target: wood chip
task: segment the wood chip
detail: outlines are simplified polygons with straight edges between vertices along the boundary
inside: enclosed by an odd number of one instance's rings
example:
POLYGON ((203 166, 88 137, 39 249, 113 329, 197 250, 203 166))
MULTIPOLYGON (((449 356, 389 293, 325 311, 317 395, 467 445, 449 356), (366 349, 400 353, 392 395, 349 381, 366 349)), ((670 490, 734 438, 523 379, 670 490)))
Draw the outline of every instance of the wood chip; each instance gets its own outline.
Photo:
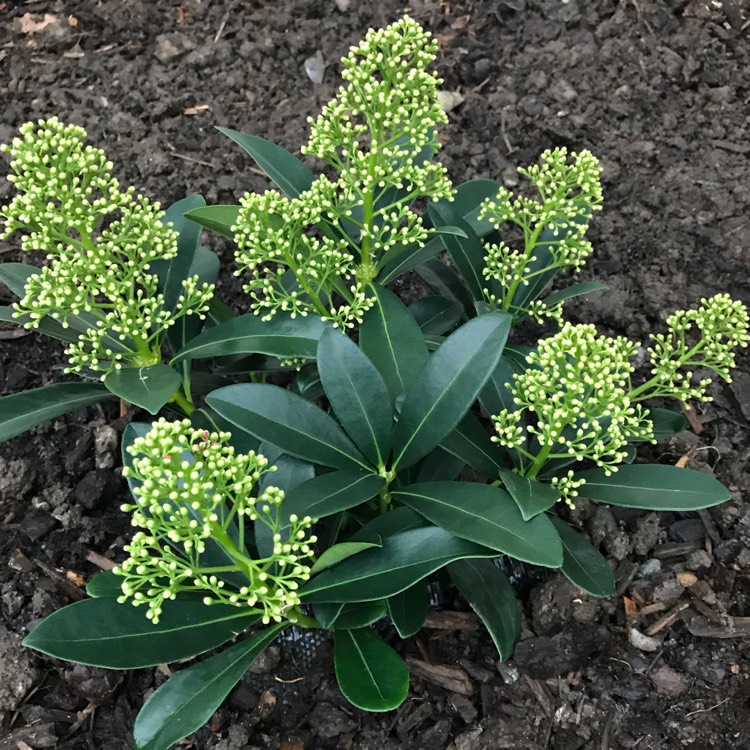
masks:
POLYGON ((86 579, 78 573, 69 569, 65 574, 68 581, 69 581, 78 587, 84 589, 86 585, 86 579))
POLYGON ((543 683, 524 674, 523 678, 537 701, 540 705, 544 714, 549 717, 553 715, 554 707, 554 700, 547 687, 543 683))
POLYGON ((196 115, 202 112, 206 111, 210 109, 210 105, 206 104, 201 104, 203 105, 198 105, 191 107, 186 108, 183 112, 184 115, 196 115))
POLYGON ((12 340, 16 339, 21 338, 31 333, 31 331, 23 328, 13 328, 15 329, 4 330, 0 330, 0 340, 12 340))
POLYGON ((42 14, 26 13, 17 20, 19 30, 22 34, 31 35, 41 32, 51 24, 55 24, 59 19, 56 15, 48 13, 42 14))
POLYGON ((645 631, 647 636, 653 636, 660 632, 674 623, 681 615, 681 613, 690 607, 690 602, 680 602, 663 616, 654 623, 645 631))
POLYGON ((445 610, 438 612, 430 612, 425 619, 424 627, 433 629, 444 630, 464 630, 469 631, 477 629, 478 625, 477 617, 472 613, 468 612, 452 611, 445 610))
POLYGON ((473 686, 469 677, 460 667, 447 665, 434 664, 408 657, 405 662, 413 674, 441 687, 449 691, 469 696, 473 691, 473 686))
POLYGON ((669 543, 657 545, 654 549, 653 553, 653 557, 657 559, 662 559, 683 556, 700 549, 700 545, 696 542, 686 542, 682 543, 669 543))
POLYGON ((632 599, 628 597, 623 597, 623 601, 624 609, 627 621, 629 622, 633 620, 637 617, 638 613, 638 608, 636 602, 632 599))
POLYGON ((693 635, 700 637, 705 637, 721 639, 730 638, 747 638, 750 634, 750 617, 728 617, 725 624, 719 625, 709 622, 705 617, 697 617, 689 619, 686 624, 688 631, 693 635))
POLYGON ((89 551, 85 559, 103 570, 110 570, 116 567, 116 563, 112 560, 94 551, 89 551))
POLYGON ((694 573, 686 571, 676 573, 676 577, 677 581, 685 588, 689 588, 695 585, 698 581, 697 577, 694 573))
POLYGON ((261 695, 254 709, 247 718, 247 722, 251 727, 256 725, 267 718, 271 714, 275 708, 277 703, 277 698, 276 694, 269 690, 265 690, 261 695))

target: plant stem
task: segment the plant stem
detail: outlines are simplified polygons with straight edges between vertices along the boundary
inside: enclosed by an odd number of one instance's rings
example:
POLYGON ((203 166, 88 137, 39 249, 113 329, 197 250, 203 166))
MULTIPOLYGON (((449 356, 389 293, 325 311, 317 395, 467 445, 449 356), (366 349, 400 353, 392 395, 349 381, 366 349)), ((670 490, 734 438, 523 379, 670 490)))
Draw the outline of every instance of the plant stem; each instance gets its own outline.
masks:
POLYGON ((169 400, 170 403, 174 403, 182 409, 184 413, 188 416, 195 410, 194 404, 187 398, 183 394, 181 390, 177 390, 169 400))

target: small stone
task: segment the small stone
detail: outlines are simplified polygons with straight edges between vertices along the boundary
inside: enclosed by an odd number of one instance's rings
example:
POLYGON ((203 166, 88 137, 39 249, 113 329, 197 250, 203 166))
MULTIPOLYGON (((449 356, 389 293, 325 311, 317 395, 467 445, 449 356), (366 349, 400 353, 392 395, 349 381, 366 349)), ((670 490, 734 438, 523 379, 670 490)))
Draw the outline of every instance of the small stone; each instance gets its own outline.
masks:
POLYGON ((480 740, 483 730, 481 726, 478 726, 468 730, 457 737, 456 737, 447 750, 475 750, 482 746, 480 740))
POLYGON ((609 632, 603 625, 562 632, 550 637, 545 636, 527 639, 519 643, 516 648, 514 658, 515 663, 530 676, 536 679, 547 679, 581 669, 591 656, 605 648, 610 638, 609 632))
POLYGON ((702 541, 705 535, 705 525, 698 519, 683 519, 672 524, 669 528, 669 535, 677 542, 698 542, 702 541))
POLYGON ((188 37, 179 32, 172 32, 159 35, 155 41, 154 55, 160 62, 165 63, 172 61, 181 56, 194 49, 195 45, 188 37))
POLYGON ((687 677, 683 674, 664 664, 655 669, 650 675, 651 679, 658 694, 666 697, 675 698, 679 696, 688 689, 690 683, 687 677))
POLYGON ((645 516, 638 519, 634 536, 633 548, 636 553, 640 555, 646 555, 652 550, 659 540, 660 530, 660 519, 657 513, 650 513, 645 516))
POLYGON ((342 12, 345 12, 349 10, 351 5, 351 0, 335 0, 335 4, 338 10, 342 12))
POLYGON ((661 640, 645 635, 635 628, 631 628, 629 635, 629 640, 631 644, 640 651, 649 652, 656 652, 661 646, 661 640))
POLYGON ((45 535, 55 527, 56 523, 55 519, 47 513, 31 513, 26 515, 21 523, 21 531, 27 535, 32 541, 36 541, 45 535))
POLYGON ((462 104, 466 100, 460 92, 456 91, 451 92, 442 90, 437 92, 437 96, 440 107, 443 112, 447 114, 462 104))
POLYGON ((645 578, 646 577, 652 576, 658 573, 662 570, 662 562, 657 559, 649 559, 640 565, 638 569, 638 575, 645 578))
POLYGON ((310 80, 316 84, 320 84, 324 81, 325 71, 327 66, 321 50, 316 50, 315 54, 304 61, 304 70, 310 80))
POLYGON ((685 657, 679 665, 684 671, 694 676, 711 683, 717 685, 721 684, 726 676, 726 669, 713 663, 694 657, 685 657))
POLYGON ((79 482, 73 491, 73 501, 85 510, 91 510, 98 506, 102 499, 110 483, 111 473, 109 470, 99 469, 87 473, 79 482))
POLYGON ((578 92, 564 79, 559 79, 552 87, 552 94, 557 101, 564 102, 570 102, 575 100, 578 96, 578 92))
POLYGON ((697 550, 688 557, 686 563, 686 567, 690 570, 694 571, 698 570, 707 569, 712 566, 712 560, 706 552, 705 550, 697 550))
POLYGON ((676 577, 679 583, 686 588, 690 588, 696 584, 698 580, 694 573, 684 571, 676 573, 676 577))
POLYGON ((313 710, 308 720, 311 727, 315 733, 323 740, 330 740, 348 732, 355 730, 357 726, 357 722, 340 708, 328 702, 321 702, 313 710))
POLYGON ((15 710, 36 681, 36 670, 33 666, 29 657, 29 652, 21 646, 21 638, 16 634, 8 630, 4 625, 0 624, 0 717, 15 710))
POLYGON ((280 662, 281 657, 279 648, 276 646, 270 646, 263 651, 253 662, 249 669, 250 672, 256 674, 262 674, 270 672, 277 668, 280 662))
POLYGON ((107 424, 102 424, 94 428, 95 465, 97 469, 104 469, 113 468, 115 464, 115 454, 118 447, 119 439, 117 431, 111 426, 107 424))

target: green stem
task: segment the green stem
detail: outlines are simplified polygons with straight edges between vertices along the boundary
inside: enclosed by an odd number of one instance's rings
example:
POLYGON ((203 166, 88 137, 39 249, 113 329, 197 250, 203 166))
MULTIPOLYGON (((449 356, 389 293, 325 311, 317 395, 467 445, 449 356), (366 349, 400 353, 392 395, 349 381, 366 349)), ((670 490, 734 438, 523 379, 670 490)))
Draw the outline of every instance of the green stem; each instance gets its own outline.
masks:
MULTIPOLYGON (((543 226, 540 224, 525 241, 525 251, 524 253, 526 261, 524 265, 524 272, 535 247, 543 226)), ((503 299, 502 310, 508 312, 517 291, 520 285, 525 278, 524 274, 512 283, 503 299)))
POLYGON ((300 612, 298 608, 293 608, 286 613, 287 618, 293 623, 300 627, 315 629, 321 629, 322 627, 316 619, 300 612))
POLYGON ((195 410, 194 404, 187 398, 183 394, 181 390, 177 390, 169 400, 170 403, 174 403, 182 409, 184 413, 188 416, 195 410))

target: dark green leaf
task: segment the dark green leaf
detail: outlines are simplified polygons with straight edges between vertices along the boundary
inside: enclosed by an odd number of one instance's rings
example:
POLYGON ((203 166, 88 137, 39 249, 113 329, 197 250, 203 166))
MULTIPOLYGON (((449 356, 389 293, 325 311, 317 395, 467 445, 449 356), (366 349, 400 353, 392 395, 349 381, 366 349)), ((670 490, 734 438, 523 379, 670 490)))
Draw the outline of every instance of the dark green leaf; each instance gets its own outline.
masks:
POLYGON ((234 645, 221 653, 183 670, 174 675, 151 695, 137 716, 133 733, 134 744, 137 750, 167 750, 180 740, 198 729, 206 723, 253 662, 288 624, 282 623, 270 627, 248 639, 234 645))
POLYGON ((701 509, 717 505, 731 499, 731 493, 712 476, 693 470, 672 466, 652 464, 622 465, 612 476, 607 476, 603 469, 593 469, 576 473, 576 479, 585 479, 586 483, 580 490, 581 495, 593 500, 617 506, 659 511, 683 511, 701 509))
POLYGON ((325 629, 348 630, 366 627, 376 622, 384 617, 387 611, 387 601, 375 601, 367 602, 343 604, 337 603, 323 603, 315 605, 314 610, 315 617, 325 629))
POLYGON ((524 521, 518 508, 508 493, 496 487, 468 482, 425 482, 401 489, 393 493, 394 498, 426 517, 430 521, 455 535, 512 556, 519 560, 542 566, 556 568, 562 564, 562 550, 558 536, 549 519, 542 514, 528 521, 524 521))
POLYGON ((257 164, 263 171, 282 191, 288 198, 295 198, 311 187, 314 179, 313 173, 300 161, 292 154, 283 148, 271 142, 259 137, 224 128, 218 127, 219 131, 237 143, 257 164))
POLYGON ((394 437, 394 455, 393 466, 407 467, 425 456, 453 431, 466 414, 497 365, 509 331, 510 317, 502 314, 491 314, 473 319, 451 334, 433 355, 406 392, 394 437))
POLYGON ((482 179, 475 179, 463 183, 457 186, 453 201, 448 204, 456 214, 464 218, 474 232, 482 238, 494 230, 494 226, 489 219, 478 220, 481 204, 488 198, 494 198, 501 187, 500 183, 492 180, 482 179))
POLYGON ((29 390, 0 398, 0 442, 6 441, 42 423, 72 411, 113 398, 105 386, 99 383, 87 383, 65 382, 29 390))
MULTIPOLYGON (((68 343, 77 342, 80 337, 80 333, 71 326, 65 328, 58 322, 48 316, 39 321, 32 329, 41 333, 55 339, 68 343)), ((30 319, 28 314, 22 314, 18 317, 14 308, 10 306, 0 306, 0 321, 1 321, 21 326, 30 319)))
POLYGON ((573 584, 593 596, 601 598, 611 596, 615 587, 615 580, 613 572, 608 562, 595 547, 586 540, 583 535, 575 531, 566 523, 552 513, 551 519, 561 539, 563 547, 563 563, 561 571, 573 584))
POLYGON ((391 597, 410 587, 450 562, 467 557, 493 557, 497 555, 495 551, 458 537, 441 528, 430 526, 404 531, 382 539, 383 547, 364 551, 340 564, 321 573, 305 584, 300 590, 303 601, 309 603, 370 601, 391 597))
POLYGON ((418 471, 412 471, 417 467, 410 467, 405 470, 402 485, 426 481, 451 481, 457 478, 466 465, 464 460, 439 447, 434 450, 418 464, 418 471))
POLYGON ((368 629, 336 630, 334 637, 334 662, 338 684, 344 696, 355 706, 366 711, 383 712, 397 708, 407 697, 409 686, 409 674, 405 664, 395 651, 377 637, 368 629))
POLYGON ((236 224, 239 216, 240 206, 236 205, 212 205, 190 211, 186 214, 186 218, 206 228, 230 239, 234 239, 234 233, 232 229, 236 224))
POLYGON ((379 278, 380 284, 384 286, 410 270, 414 269, 443 252, 443 242, 439 236, 434 236, 422 245, 411 245, 394 254, 390 250, 386 257, 379 278))
POLYGON ((481 619, 491 636, 501 659, 505 661, 511 657, 521 629, 520 608, 506 576, 497 567, 493 561, 477 559, 478 560, 462 560, 449 564, 448 569, 451 578, 464 598, 481 619))
POLYGON ((604 291, 610 289, 607 285, 597 281, 584 281, 569 286, 563 289, 555 291, 548 295, 544 300, 545 304, 551 306, 559 302, 599 291, 604 291))
POLYGON ((461 459, 473 468, 487 476, 493 478, 498 476, 498 472, 506 466, 507 460, 498 445, 492 442, 491 437, 487 430, 472 413, 468 412, 455 429, 441 441, 442 448, 461 459))
POLYGON ((391 401, 385 382, 376 368, 360 348, 345 335, 333 329, 329 329, 321 336, 317 356, 318 369, 324 389, 334 413, 350 437, 368 459, 376 466, 384 466, 390 454, 394 422, 391 401))
MULTIPOLYGON (((189 276, 198 276, 199 283, 206 283, 211 284, 216 282, 220 269, 221 263, 219 258, 216 253, 209 249, 204 247, 199 247, 192 264, 189 272, 189 276)), ((225 305, 217 300, 214 309, 220 309, 222 306, 231 312, 230 317, 234 317, 234 313, 225 305)))
POLYGON ((31 276, 41 273, 41 269, 35 266, 23 263, 9 262, 0 264, 0 282, 9 288, 12 293, 22 299, 25 295, 25 287, 28 280, 31 276))
POLYGON ((339 563, 348 558, 369 549, 382 546, 381 542, 369 542, 360 541, 356 542, 345 542, 331 546, 322 553, 317 559, 311 569, 312 574, 316 574, 339 563))
POLYGON ((319 519, 356 506, 376 496, 385 483, 385 479, 375 474, 348 469, 327 473, 309 480, 299 485, 286 495, 283 506, 284 528, 289 525, 288 519, 293 513, 301 518, 307 516, 319 519))
POLYGON ((181 377, 177 371, 165 364, 159 364, 147 367, 125 367, 113 371, 105 377, 104 384, 112 393, 127 402, 142 408, 155 415, 171 398, 179 389, 182 383, 181 377))
POLYGON ((259 353, 284 358, 315 358, 319 339, 328 326, 320 319, 313 316, 292 318, 282 315, 276 315, 268 322, 253 314, 247 314, 212 327, 190 341, 173 359, 173 363, 188 359, 234 355, 238 354, 259 353))
POLYGON ((349 542, 376 542, 378 546, 382 546, 382 539, 404 531, 429 526, 428 522, 424 517, 407 507, 396 507, 388 512, 374 517, 361 528, 349 537, 349 542))
POLYGON ((159 623, 155 624, 145 616, 145 607, 133 607, 131 603, 119 604, 115 597, 87 599, 57 610, 36 627, 24 641, 25 645, 53 657, 88 665, 114 669, 136 669, 189 658, 209 650, 233 638, 258 619, 257 613, 240 608, 219 604, 207 606, 199 599, 181 599, 165 602, 159 623))
POLYGON ((429 594, 428 589, 424 582, 418 582, 409 588, 391 597, 387 600, 390 617, 400 637, 404 639, 412 636, 419 632, 424 625, 429 605, 429 594))
POLYGON ((648 409, 648 416, 651 420, 653 425, 654 437, 657 441, 663 441, 688 428, 689 424, 687 418, 681 414, 667 409, 655 408, 648 409))
POLYGON ((419 299, 408 307, 409 311, 417 322, 424 335, 442 335, 454 327, 460 320, 464 312, 463 306, 456 301, 439 296, 430 296, 419 299))
POLYGON ((258 450, 260 442, 255 436, 237 428, 207 407, 203 407, 191 413, 190 418, 193 427, 197 429, 205 429, 211 432, 229 432, 231 436, 229 442, 238 453, 247 453, 258 450))
POLYGON ((111 570, 105 570, 95 575, 86 587, 86 593, 93 598, 116 598, 122 595, 121 585, 123 581, 123 578, 114 574, 111 570))
POLYGON ((453 300, 462 305, 465 313, 468 317, 473 317, 474 308, 472 295, 464 282, 458 274, 441 260, 437 258, 431 258, 416 268, 416 272, 432 291, 439 295, 453 300))
POLYGON ((209 406, 228 421, 255 436, 278 447, 288 454, 302 459, 334 468, 348 468, 359 467, 370 470, 366 460, 332 418, 320 409, 300 396, 277 386, 258 384, 239 384, 214 391, 206 399, 209 406))
POLYGON ((429 357, 422 333, 416 322, 402 302, 391 291, 373 284, 369 292, 375 296, 377 301, 374 307, 365 314, 359 333, 359 343, 362 350, 379 371, 385 381, 392 399, 396 400, 412 382, 423 368, 429 357))
POLYGON ((499 474, 505 487, 516 503, 525 521, 530 519, 554 506, 560 498, 560 493, 551 486, 526 477, 507 469, 500 469, 499 474))
POLYGON ((461 276, 475 300, 484 300, 484 290, 488 285, 488 281, 482 273, 485 266, 485 253, 480 241, 469 225, 455 213, 454 209, 447 203, 434 203, 427 209, 434 226, 438 228, 449 226, 455 226, 464 232, 464 237, 449 235, 444 236, 443 240, 448 251, 461 276))

